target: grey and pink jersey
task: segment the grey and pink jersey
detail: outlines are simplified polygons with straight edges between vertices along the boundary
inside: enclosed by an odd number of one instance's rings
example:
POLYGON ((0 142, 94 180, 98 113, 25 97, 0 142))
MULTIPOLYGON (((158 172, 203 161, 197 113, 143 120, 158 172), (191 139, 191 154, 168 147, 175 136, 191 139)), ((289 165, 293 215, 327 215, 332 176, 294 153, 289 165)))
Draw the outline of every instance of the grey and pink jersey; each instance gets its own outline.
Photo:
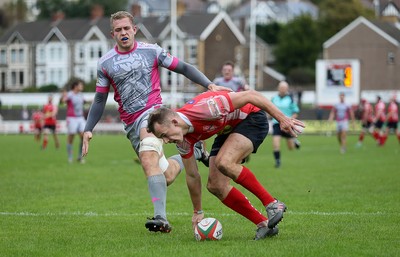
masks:
POLYGON ((82 93, 76 93, 72 91, 69 91, 67 94, 67 101, 66 99, 67 107, 67 112, 66 116, 69 117, 83 117, 84 115, 84 105, 85 101, 82 93))
POLYGON ((348 104, 344 103, 339 103, 335 105, 335 112, 336 120, 339 121, 347 121, 349 120, 350 108, 351 108, 348 104))
POLYGON ((144 112, 153 106, 162 104, 160 79, 159 72, 159 66, 174 70, 178 64, 179 60, 168 53, 167 51, 156 44, 150 44, 142 42, 135 42, 134 48, 128 52, 119 52, 116 46, 112 49, 101 58, 98 63, 97 73, 98 77, 96 85, 96 92, 103 93, 108 93, 111 85, 114 89, 114 100, 118 103, 120 116, 121 120, 126 124, 131 124, 144 112))

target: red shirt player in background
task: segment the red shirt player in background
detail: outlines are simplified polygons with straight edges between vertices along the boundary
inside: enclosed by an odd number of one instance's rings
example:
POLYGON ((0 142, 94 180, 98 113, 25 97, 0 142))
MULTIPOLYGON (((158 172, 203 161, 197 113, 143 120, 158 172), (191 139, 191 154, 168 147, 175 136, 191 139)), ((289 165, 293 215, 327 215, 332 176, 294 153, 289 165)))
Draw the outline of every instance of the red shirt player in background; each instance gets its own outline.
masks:
POLYGON ((388 105, 387 120, 385 132, 382 136, 380 140, 380 145, 384 145, 391 130, 395 133, 400 144, 400 132, 398 128, 399 116, 399 111, 398 104, 396 100, 396 95, 393 95, 390 100, 389 104, 388 105))
POLYGON ((40 142, 43 126, 43 113, 39 110, 37 110, 32 113, 32 123, 33 121, 32 127, 34 131, 34 137, 35 141, 40 142))
POLYGON ((58 150, 59 146, 59 142, 58 137, 56 133, 56 128, 57 122, 56 117, 58 110, 57 106, 56 106, 52 103, 53 99, 53 95, 49 95, 48 98, 48 103, 43 106, 44 126, 43 140, 42 149, 46 149, 48 142, 48 136, 49 132, 51 132, 53 136, 55 144, 55 146, 58 150))
POLYGON ((382 142, 381 137, 382 137, 384 132, 383 131, 382 129, 384 124, 386 120, 386 115, 385 111, 386 107, 380 96, 377 96, 377 101, 375 105, 375 111, 374 126, 375 126, 374 130, 373 135, 376 140, 378 144, 378 145, 382 145, 381 142, 382 142))
POLYGON ((372 135, 373 128, 374 116, 373 107, 371 103, 367 100, 363 98, 360 105, 361 116, 360 118, 362 127, 357 146, 361 146, 363 142, 366 133, 371 133, 372 135))

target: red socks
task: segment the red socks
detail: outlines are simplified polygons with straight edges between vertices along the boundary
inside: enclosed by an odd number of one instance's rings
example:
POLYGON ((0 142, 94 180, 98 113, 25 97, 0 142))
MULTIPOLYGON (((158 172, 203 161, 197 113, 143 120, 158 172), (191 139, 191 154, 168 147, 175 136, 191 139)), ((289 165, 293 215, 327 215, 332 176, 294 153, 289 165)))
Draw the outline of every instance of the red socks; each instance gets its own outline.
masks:
POLYGON ((227 196, 222 202, 225 205, 231 209, 245 217, 256 225, 257 225, 262 222, 267 220, 267 218, 265 217, 256 209, 253 206, 249 201, 246 196, 237 189, 233 187, 230 191, 227 196))
POLYGON ((241 185, 255 195, 262 203, 265 206, 274 201, 275 200, 266 190, 259 182, 255 176, 248 168, 243 166, 243 168, 239 176, 235 182, 241 185))
POLYGON ((42 149, 45 149, 47 147, 48 141, 49 140, 45 139, 43 141, 42 149))

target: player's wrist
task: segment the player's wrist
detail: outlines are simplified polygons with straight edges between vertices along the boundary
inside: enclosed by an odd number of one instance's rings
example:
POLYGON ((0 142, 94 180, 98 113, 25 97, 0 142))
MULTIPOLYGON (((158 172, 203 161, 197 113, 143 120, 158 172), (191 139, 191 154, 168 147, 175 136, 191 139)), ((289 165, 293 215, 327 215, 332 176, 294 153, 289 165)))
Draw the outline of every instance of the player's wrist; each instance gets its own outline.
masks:
POLYGON ((200 209, 201 210, 194 210, 193 213, 196 214, 204 214, 204 211, 200 209))

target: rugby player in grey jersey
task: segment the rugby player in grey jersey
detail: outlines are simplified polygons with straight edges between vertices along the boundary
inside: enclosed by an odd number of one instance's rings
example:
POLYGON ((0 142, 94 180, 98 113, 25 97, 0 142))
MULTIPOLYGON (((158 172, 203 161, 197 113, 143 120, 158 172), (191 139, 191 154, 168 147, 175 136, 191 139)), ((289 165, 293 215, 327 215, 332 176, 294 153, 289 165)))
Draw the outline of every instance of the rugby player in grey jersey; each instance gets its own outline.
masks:
MULTIPOLYGON (((183 164, 179 155, 175 155, 167 159, 163 152, 162 141, 146 131, 148 115, 151 111, 162 106, 159 66, 183 75, 195 83, 201 85, 211 91, 225 90, 229 89, 215 85, 208 78, 192 65, 186 63, 171 55, 167 51, 156 44, 143 43, 135 40, 135 35, 137 31, 133 16, 129 12, 121 11, 111 15, 110 21, 111 29, 111 35, 116 43, 115 47, 108 51, 98 62, 96 90, 95 98, 90 110, 85 128, 82 151, 83 156, 87 155, 89 148, 89 142, 92 137, 92 131, 101 117, 104 110, 110 86, 114 88, 114 100, 118 103, 120 116, 129 140, 138 156, 148 182, 149 193, 154 207, 154 217, 148 219, 145 225, 150 231, 167 233, 172 230, 166 216, 166 197, 167 185, 171 184, 176 176, 183 168, 183 164)), ((209 158, 203 146, 197 149, 196 158, 206 163, 209 158)))

